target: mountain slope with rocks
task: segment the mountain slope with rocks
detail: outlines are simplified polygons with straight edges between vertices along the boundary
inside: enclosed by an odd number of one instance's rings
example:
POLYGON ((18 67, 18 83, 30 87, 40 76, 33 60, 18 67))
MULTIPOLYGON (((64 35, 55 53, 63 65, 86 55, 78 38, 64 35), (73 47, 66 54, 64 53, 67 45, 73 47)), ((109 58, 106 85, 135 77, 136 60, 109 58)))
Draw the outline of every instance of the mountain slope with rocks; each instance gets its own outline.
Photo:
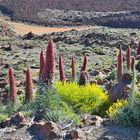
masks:
POLYGON ((14 20, 18 20, 26 22, 34 23, 42 25, 53 26, 67 26, 88 25, 100 25, 112 27, 140 28, 140 14, 139 10, 140 4, 138 0, 132 0, 134 1, 126 0, 128 1, 123 0, 119 0, 119 2, 116 0, 109 0, 105 1, 99 0, 85 0, 87 1, 79 0, 75 1, 71 0, 70 1, 64 0, 56 0, 58 1, 50 0, 46 1, 42 0, 35 0, 37 1, 29 0, 30 1, 24 0, 23 1, 19 0, 12 1, 6 0, 2 0, 0 3, 0 9, 3 13, 8 15, 14 20), (121 11, 125 11, 126 12, 121 12, 121 11))

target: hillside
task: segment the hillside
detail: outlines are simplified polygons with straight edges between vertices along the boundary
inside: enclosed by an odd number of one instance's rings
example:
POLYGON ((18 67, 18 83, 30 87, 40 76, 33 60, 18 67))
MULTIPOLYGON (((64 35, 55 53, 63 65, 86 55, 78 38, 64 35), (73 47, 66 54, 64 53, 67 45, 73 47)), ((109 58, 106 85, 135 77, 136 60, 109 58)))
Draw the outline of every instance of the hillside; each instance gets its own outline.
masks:
POLYGON ((12 30, 11 26, 6 23, 2 21, 1 20, 0 18, 0 37, 6 37, 4 36, 10 37, 15 35, 14 31, 12 30))
POLYGON ((104 0, 106 1, 100 0, 75 0, 77 1, 73 0, 44 0, 46 1, 42 0, 16 0, 12 1, 6 0, 2 0, 1 5, 4 6, 10 10, 8 11, 13 11, 15 14, 16 16, 18 10, 21 9, 24 11, 26 10, 30 11, 29 10, 34 12, 43 10, 47 8, 50 9, 68 10, 72 10, 87 11, 87 12, 92 11, 99 11, 97 12, 106 11, 114 11, 112 12, 118 11, 122 11, 126 10, 128 11, 135 10, 139 10, 140 5, 139 0, 104 0))
POLYGON ((59 25, 71 26, 76 25, 96 25, 94 24, 113 27, 123 27, 140 28, 140 14, 139 9, 140 5, 139 0, 119 0, 119 2, 116 0, 105 0, 107 1, 99 0, 75 0, 77 1, 72 0, 66 1, 68 0, 46 0, 48 1, 40 0, 21 0, 16 0, 12 1, 6 0, 2 0, 0 3, 0 11, 1 11, 5 14, 9 15, 13 20, 18 20, 32 23, 48 25, 50 26, 59 25), (126 13, 124 12, 119 12, 122 11, 126 11, 126 13))

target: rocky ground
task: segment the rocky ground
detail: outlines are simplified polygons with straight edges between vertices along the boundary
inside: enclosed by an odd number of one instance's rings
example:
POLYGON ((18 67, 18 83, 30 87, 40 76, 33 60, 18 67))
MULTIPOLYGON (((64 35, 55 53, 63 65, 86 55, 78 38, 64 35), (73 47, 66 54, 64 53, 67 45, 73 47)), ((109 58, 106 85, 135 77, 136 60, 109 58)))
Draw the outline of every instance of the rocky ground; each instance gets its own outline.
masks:
MULTIPOLYGON (((139 29, 116 29, 98 26, 93 29, 86 30, 80 31, 73 30, 65 32, 46 34, 39 36, 31 33, 22 37, 20 36, 16 36, 13 32, 12 36, 8 34, 2 34, 0 40, 0 96, 2 100, 8 93, 8 69, 10 65, 14 66, 18 89, 18 94, 24 94, 25 78, 25 72, 27 67, 30 66, 33 72, 34 89, 36 89, 36 83, 38 78, 39 64, 39 55, 42 48, 45 51, 48 41, 48 36, 52 36, 56 45, 56 60, 57 64, 56 75, 56 79, 58 79, 58 56, 60 52, 63 56, 63 61, 65 65, 65 70, 68 79, 71 74, 71 56, 74 55, 77 61, 77 75, 82 65, 84 53, 88 56, 89 62, 88 66, 88 70, 91 76, 91 80, 97 80, 98 84, 102 85, 104 81, 98 81, 99 78, 102 79, 102 77, 107 78, 113 70, 115 70, 116 59, 116 55, 119 47, 121 46, 124 51, 124 55, 128 46, 132 47, 132 54, 135 55, 136 48, 140 33, 139 29)), ((97 126, 93 124, 86 125, 81 128, 79 133, 83 136, 84 135, 83 139, 96 140, 136 140, 139 136, 139 128, 127 128, 119 125, 115 125, 109 122, 102 122, 102 126, 97 126)), ((15 128, 15 125, 10 126, 0 130, 0 139, 5 140, 20 140, 24 139, 31 140, 40 140, 40 136, 35 136, 29 131, 27 131, 28 126, 29 128, 30 121, 22 128, 15 128)), ((72 129, 68 129, 61 132, 67 132, 72 129)), ((42 138, 41 140, 46 140, 42 138)), ((39 130, 43 127, 39 128, 39 130)))
POLYGON ((134 1, 129 0, 125 1, 126 0, 120 0, 119 2, 116 0, 108 0, 104 1, 100 0, 88 0, 84 1, 80 0, 75 1, 73 0, 65 1, 67 0, 58 0, 54 2, 54 0, 50 0, 46 1, 42 0, 37 0, 33 2, 30 0, 26 1, 26 0, 22 1, 16 0, 15 1, 14 3, 8 0, 1 0, 0 5, 0 11, 1 11, 5 14, 10 16, 13 20, 17 20, 27 22, 34 23, 42 25, 43 24, 47 26, 58 26, 66 25, 64 26, 79 25, 102 25, 112 27, 117 27, 136 28, 140 28, 140 20, 139 1, 137 0, 132 0, 134 1))
MULTIPOLYGON (((140 134, 139 128, 131 127, 125 127, 120 125, 116 125, 109 122, 97 116, 97 119, 93 120, 93 116, 90 116, 91 120, 87 119, 86 121, 89 122, 83 126, 79 127, 75 127, 71 126, 66 129, 64 129, 60 126, 52 122, 32 122, 31 126, 29 121, 25 121, 25 117, 24 119, 21 113, 12 117, 11 121, 10 119, 11 126, 8 126, 4 128, 0 129, 0 134, 1 140, 25 140, 23 139, 30 140, 45 140, 50 138, 50 140, 56 139, 61 140, 68 140, 72 139, 79 140, 138 140, 140 134)), ((0 123, 0 127, 5 126, 5 124, 0 123)))
MULTIPOLYGON (((138 140, 139 129, 137 128, 128 128, 115 125, 109 125, 107 126, 102 126, 98 127, 92 126, 84 127, 83 130, 86 134, 85 133, 86 138, 84 139, 79 139, 82 140, 138 140), (88 132, 89 131, 91 132, 88 132)), ((39 139, 38 137, 30 135, 28 131, 27 132, 27 127, 24 127, 17 130, 13 128, 2 129, 0 130, 0 134, 1 140, 33 140, 47 140, 45 139, 39 139)))
POLYGON ((40 24, 55 26, 66 26, 91 25, 95 25, 111 27, 118 28, 140 28, 139 23, 140 23, 139 19, 140 15, 140 11, 130 11, 112 12, 91 12, 73 11, 68 11, 56 10, 46 9, 37 13, 37 18, 35 19, 34 17, 33 22, 40 24), (38 21, 36 20, 39 19, 38 21))

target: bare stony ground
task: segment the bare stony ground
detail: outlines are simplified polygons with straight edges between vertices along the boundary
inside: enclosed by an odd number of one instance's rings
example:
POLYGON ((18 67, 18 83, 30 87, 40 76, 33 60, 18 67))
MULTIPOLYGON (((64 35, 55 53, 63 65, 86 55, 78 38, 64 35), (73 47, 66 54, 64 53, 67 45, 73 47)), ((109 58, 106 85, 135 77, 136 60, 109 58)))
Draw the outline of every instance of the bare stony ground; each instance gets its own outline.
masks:
MULTIPOLYGON (((119 125, 108 124, 104 126, 94 127, 96 126, 89 126, 82 128, 86 135, 86 139, 82 139, 85 140, 138 140, 138 138, 140 135, 140 128, 131 127, 133 128, 128 127, 124 127, 119 125)), ((27 132, 27 127, 24 127, 20 129, 9 128, 3 129, 0 130, 0 139, 3 140, 47 140, 45 139, 40 139, 39 137, 30 135, 28 131, 27 132)))

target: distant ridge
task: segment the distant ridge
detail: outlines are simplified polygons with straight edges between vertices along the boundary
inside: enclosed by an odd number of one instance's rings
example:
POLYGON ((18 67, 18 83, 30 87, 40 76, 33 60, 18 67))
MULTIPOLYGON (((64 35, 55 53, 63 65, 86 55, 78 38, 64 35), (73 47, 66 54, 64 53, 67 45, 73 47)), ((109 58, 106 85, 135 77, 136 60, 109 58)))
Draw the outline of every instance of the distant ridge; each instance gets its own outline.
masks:
MULTIPOLYGON (((116 24, 117 28, 119 25, 119 27, 123 25, 123 27, 127 26, 127 24, 131 27, 135 26, 139 28, 140 18, 140 13, 139 15, 140 7, 140 0, 1 0, 0 3, 0 11, 1 11, 5 14, 9 15, 12 19, 17 20, 33 23, 39 24, 52 25, 63 25, 69 25, 67 24, 73 25, 73 23, 80 23, 85 24, 83 21, 86 21, 86 24, 89 23, 90 24, 97 23, 100 25, 109 25, 113 26, 116 24), (86 19, 82 18, 77 20, 77 17, 71 18, 71 15, 67 15, 67 13, 65 14, 68 10, 78 11, 85 12, 113 12, 124 11, 128 11, 132 12, 133 11, 137 11, 138 15, 138 17, 136 13, 130 13, 128 18, 126 18, 124 14, 116 15, 111 17, 104 15, 98 19, 91 16, 91 20, 85 20, 89 17, 90 16, 85 15, 84 17, 88 17, 86 19), (64 10, 63 18, 63 20, 61 14, 57 15, 57 12, 54 14, 50 12, 46 12, 46 9, 52 9, 52 10, 56 9, 60 10, 64 10), (65 15, 66 17, 65 19, 64 17, 65 15), (119 22, 118 24, 115 22, 119 22), (126 22, 125 20, 127 20, 127 23, 126 22), (57 19, 57 21, 54 20, 57 19)), ((75 14, 72 15, 73 17, 75 14)))
MULTIPOLYGON (((27 10, 29 13, 32 12, 40 11, 47 8, 51 9, 68 10, 73 10, 88 11, 86 12, 93 11, 125 11, 123 10, 129 11, 140 10, 140 1, 138 0, 1 0, 0 5, 3 6, 3 11, 4 9, 4 7, 8 10, 12 12, 16 15, 19 10, 22 12, 27 10)), ((22 14, 24 13, 19 13, 22 14)))

